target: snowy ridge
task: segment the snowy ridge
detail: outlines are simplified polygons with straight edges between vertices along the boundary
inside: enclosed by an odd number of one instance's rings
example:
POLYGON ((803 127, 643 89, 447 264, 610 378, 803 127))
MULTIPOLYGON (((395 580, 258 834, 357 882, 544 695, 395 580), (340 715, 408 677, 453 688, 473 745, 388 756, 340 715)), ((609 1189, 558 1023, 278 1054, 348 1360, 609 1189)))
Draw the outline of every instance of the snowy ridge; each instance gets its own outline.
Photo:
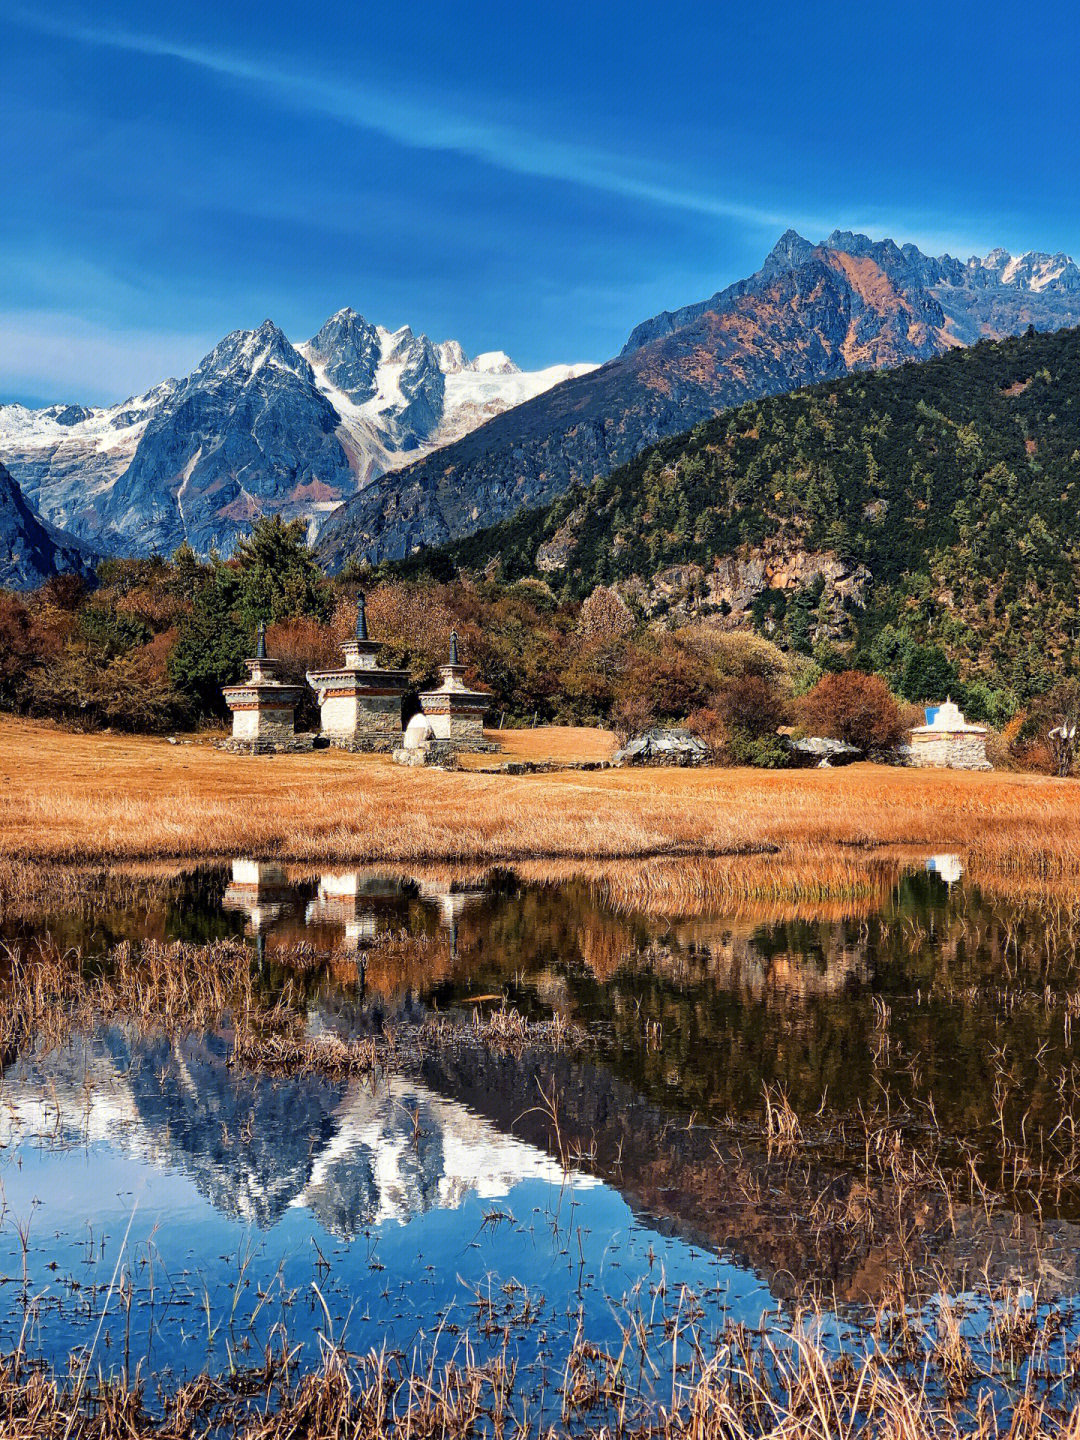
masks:
POLYGON ((999 285, 1040 293, 1051 289, 1080 290, 1080 271, 1071 258, 1062 252, 1052 255, 1040 252, 1028 251, 1015 256, 999 247, 983 258, 973 256, 968 262, 968 269, 974 272, 988 272, 999 285))
POLYGON ((114 407, 55 405, 33 410, 17 404, 0 406, 0 455, 31 505, 48 521, 108 552, 132 554, 167 552, 184 540, 205 554, 213 545, 226 552, 261 513, 306 519, 313 540, 329 513, 380 475, 415 461, 500 413, 593 366, 555 366, 523 373, 502 350, 470 358, 454 339, 435 345, 406 325, 389 331, 347 308, 330 317, 312 339, 295 345, 269 319, 255 329, 228 334, 184 380, 169 380, 114 407))
POLYGON ((170 378, 145 393, 109 407, 52 406, 33 410, 18 404, 0 405, 0 460, 5 462, 28 500, 47 522, 87 539, 96 539, 99 503, 129 466, 151 417, 170 401, 179 383, 170 378))
POLYGON ((318 336, 295 347, 311 365, 318 386, 342 419, 343 439, 358 457, 358 489, 385 472, 402 467, 461 437, 497 415, 565 381, 596 369, 594 364, 557 365, 530 372, 522 371, 504 351, 490 351, 470 359, 456 339, 433 344, 407 326, 391 331, 368 323, 348 309, 330 318, 326 326, 353 321, 366 329, 364 352, 369 360, 362 384, 348 392, 337 382, 342 369, 325 356, 318 336), (425 400, 433 412, 433 423, 410 444, 394 444, 401 434, 400 418, 425 400), (371 397, 357 403, 356 395, 369 392, 371 397))

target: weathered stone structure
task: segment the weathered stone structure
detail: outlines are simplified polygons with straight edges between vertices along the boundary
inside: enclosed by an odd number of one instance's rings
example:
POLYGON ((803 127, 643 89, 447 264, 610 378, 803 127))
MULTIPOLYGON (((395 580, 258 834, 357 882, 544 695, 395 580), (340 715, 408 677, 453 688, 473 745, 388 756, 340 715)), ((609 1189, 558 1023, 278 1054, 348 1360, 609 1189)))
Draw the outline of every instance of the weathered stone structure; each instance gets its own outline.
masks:
POLYGON ((364 595, 359 598, 355 637, 342 644, 344 665, 340 670, 307 674, 307 682, 315 691, 320 708, 322 736, 334 746, 358 752, 392 751, 402 740, 401 702, 408 685, 407 671, 381 668, 376 664, 380 643, 369 639, 364 595))
POLYGON ((462 681, 465 668, 459 661, 457 634, 455 630, 451 633, 449 662, 438 669, 443 683, 435 690, 424 692, 420 695, 421 706, 436 741, 452 741, 460 749, 490 749, 484 738, 483 719, 492 698, 489 692, 470 690, 462 681))
POLYGON ((633 737, 612 756, 612 763, 617 766, 660 766, 691 767, 708 765, 711 759, 708 747, 705 742, 685 728, 671 727, 656 727, 633 737))
POLYGON ((846 765, 865 757, 861 750, 842 741, 831 738, 813 736, 787 742, 791 764, 795 767, 829 768, 846 765))
POLYGON ((949 698, 940 706, 927 712, 927 724, 912 730, 906 763, 916 767, 944 768, 985 771, 992 769, 986 754, 986 727, 968 723, 955 703, 949 698))
POLYGON ((260 624, 255 656, 244 661, 250 673, 246 682, 224 688, 222 693, 233 718, 232 739, 225 742, 225 747, 245 753, 270 753, 278 750, 298 748, 298 738, 295 731, 295 711, 303 693, 302 686, 281 681, 278 676, 282 661, 268 657, 266 651, 265 625, 260 624))

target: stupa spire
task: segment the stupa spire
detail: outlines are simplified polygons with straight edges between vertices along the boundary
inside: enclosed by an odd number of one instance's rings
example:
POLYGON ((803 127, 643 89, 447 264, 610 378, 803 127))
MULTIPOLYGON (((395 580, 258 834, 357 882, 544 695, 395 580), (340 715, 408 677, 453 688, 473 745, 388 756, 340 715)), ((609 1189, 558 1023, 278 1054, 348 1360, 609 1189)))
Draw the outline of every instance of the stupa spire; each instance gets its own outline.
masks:
POLYGON ((366 601, 364 593, 359 592, 357 599, 356 639, 360 641, 369 641, 366 613, 366 601))
POLYGON ((257 630, 256 658, 262 660, 267 659, 266 638, 266 626, 264 621, 260 621, 257 630))
POLYGON ((450 638, 449 657, 449 664, 455 666, 459 665, 458 638, 456 629, 452 629, 450 638))

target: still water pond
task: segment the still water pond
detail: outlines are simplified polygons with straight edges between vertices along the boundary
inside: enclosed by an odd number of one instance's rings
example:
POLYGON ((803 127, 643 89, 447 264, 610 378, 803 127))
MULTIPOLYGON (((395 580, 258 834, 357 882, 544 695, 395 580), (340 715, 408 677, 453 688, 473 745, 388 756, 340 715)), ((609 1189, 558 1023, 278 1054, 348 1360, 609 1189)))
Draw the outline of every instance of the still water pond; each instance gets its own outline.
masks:
POLYGON ((347 1077, 263 1073, 234 1062, 231 1023, 180 1032, 122 1019, 24 1045, 5 1057, 0 1113, 0 1343, 62 1362, 75 1350, 116 1371, 180 1375, 245 1363, 284 1335, 314 1362, 320 1344, 509 1354, 542 1404, 559 1389, 575 1333, 618 1350, 634 1317, 662 1355, 683 1330, 707 1353, 733 1320, 753 1327, 790 1322, 796 1297, 809 1286, 827 1298, 820 1323, 825 1341, 838 1344, 886 1293, 901 1261, 970 1299, 965 1326, 980 1334, 976 1280, 1066 1296, 1079 1292, 1080 1170, 1061 1130, 1077 1096, 1071 1025, 1079 986, 1070 909, 969 884, 954 856, 869 865, 845 898, 818 900, 692 862, 581 873, 348 870, 308 872, 250 859, 102 886, 97 897, 3 915, 0 934, 14 948, 45 944, 93 958, 124 942, 243 940, 260 995, 301 1007, 308 1034, 351 1038, 505 1005, 536 1021, 558 1016, 587 1035, 586 1045, 428 1047, 407 1072, 347 1077), (966 1198, 927 1198, 863 1152, 886 1135, 951 1176, 968 1173, 966 1198), (975 1203, 982 1187, 1009 1194, 1001 1207, 975 1203), (800 1127, 794 1142, 774 1118, 780 1110, 800 1127), (877 1205, 883 1218, 864 1226, 858 1215, 877 1205))

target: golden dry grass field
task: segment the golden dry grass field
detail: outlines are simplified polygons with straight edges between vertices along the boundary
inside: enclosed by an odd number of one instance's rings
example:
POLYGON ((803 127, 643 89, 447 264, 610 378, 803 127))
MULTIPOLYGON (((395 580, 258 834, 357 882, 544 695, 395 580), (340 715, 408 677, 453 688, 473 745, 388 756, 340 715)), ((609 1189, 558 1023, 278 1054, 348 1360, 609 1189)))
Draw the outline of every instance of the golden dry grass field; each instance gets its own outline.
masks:
MULTIPOLYGON (((400 768, 384 756, 358 757, 332 750, 297 756, 241 757, 219 751, 206 741, 175 744, 147 737, 76 734, 39 723, 4 718, 0 720, 0 855, 10 859, 106 861, 256 854, 292 860, 509 861, 536 858, 598 859, 660 854, 751 854, 776 849, 794 863, 821 849, 914 848, 960 851, 972 862, 1045 877, 1080 872, 1080 784, 1027 775, 912 771, 867 765, 831 770, 768 772, 738 769, 569 771, 519 776, 400 768)), ((511 758, 595 758, 611 740, 598 732, 537 731, 508 732, 505 737, 511 758)))

